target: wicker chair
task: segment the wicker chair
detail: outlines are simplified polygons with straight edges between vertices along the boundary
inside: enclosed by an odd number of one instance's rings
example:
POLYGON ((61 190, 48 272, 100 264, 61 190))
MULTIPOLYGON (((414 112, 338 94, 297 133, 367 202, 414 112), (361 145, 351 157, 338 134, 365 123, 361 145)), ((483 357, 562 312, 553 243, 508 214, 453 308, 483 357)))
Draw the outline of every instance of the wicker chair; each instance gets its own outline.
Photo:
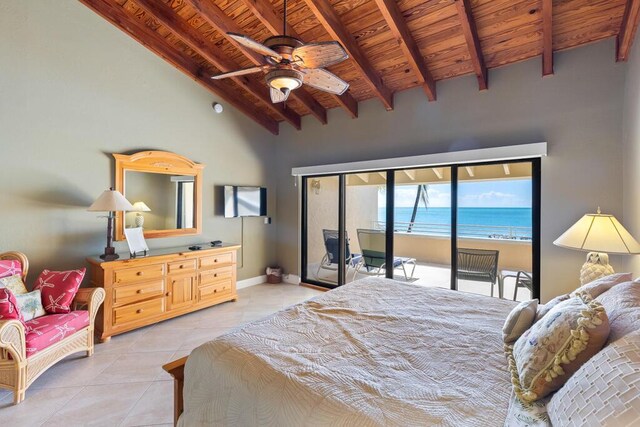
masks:
POLYGON ((485 282, 491 283, 491 296, 493 296, 495 286, 498 277, 497 272, 499 251, 495 250, 473 249, 459 248, 457 252, 457 279, 485 282))
MULTIPOLYGON (((104 300, 105 292, 103 288, 83 288, 78 291, 73 302, 73 310, 83 309, 88 311, 89 319, 89 325, 79 330, 46 348, 28 357, 26 353, 26 341, 25 328, 19 320, 0 320, 0 388, 4 388, 14 391, 14 405, 24 400, 26 389, 46 370, 60 360, 71 354, 78 352, 86 352, 88 356, 92 356, 94 349, 94 327, 95 317, 99 308, 104 300)), ((23 254, 18 252, 7 252, 0 254, 0 259, 11 259, 19 261, 22 265, 22 279, 26 279, 29 265, 27 257, 23 254)))

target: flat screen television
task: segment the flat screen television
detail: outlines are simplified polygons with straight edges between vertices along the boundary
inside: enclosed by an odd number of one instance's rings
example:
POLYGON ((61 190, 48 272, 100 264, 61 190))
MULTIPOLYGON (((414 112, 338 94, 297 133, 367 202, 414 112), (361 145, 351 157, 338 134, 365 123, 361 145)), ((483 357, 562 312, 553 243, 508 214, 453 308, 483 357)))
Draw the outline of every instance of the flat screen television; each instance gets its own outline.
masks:
POLYGON ((267 216, 267 189, 262 187, 236 186, 224 186, 224 205, 225 217, 230 218, 234 217, 257 216, 267 216))

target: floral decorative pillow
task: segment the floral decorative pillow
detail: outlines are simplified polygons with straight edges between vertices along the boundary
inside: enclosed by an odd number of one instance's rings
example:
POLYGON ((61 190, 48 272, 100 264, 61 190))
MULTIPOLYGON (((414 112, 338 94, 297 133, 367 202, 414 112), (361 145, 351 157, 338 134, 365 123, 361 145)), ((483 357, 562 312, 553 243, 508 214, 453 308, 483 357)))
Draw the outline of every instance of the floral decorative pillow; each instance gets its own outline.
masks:
POLYGON ((15 295, 24 294, 28 292, 28 291, 20 275, 14 275, 6 277, 0 278, 0 288, 4 288, 8 289, 15 295))
POLYGON ((25 294, 18 295, 14 296, 20 312, 25 322, 41 316, 46 315, 46 311, 44 309, 42 303, 41 292, 39 289, 25 294))
POLYGON ((516 395, 524 402, 533 402, 560 388, 575 371, 601 349, 605 343, 609 334, 609 322, 603 306, 584 292, 556 305, 538 322, 525 332, 513 345, 505 347, 516 395))
POLYGON ((47 313, 52 314, 61 314, 70 312, 72 303, 85 275, 86 269, 83 268, 78 270, 62 271, 56 271, 44 270, 37 279, 34 289, 42 291, 42 303, 47 313))
POLYGON ((22 267, 20 262, 16 260, 0 260, 0 278, 11 276, 15 275, 22 276, 22 267))

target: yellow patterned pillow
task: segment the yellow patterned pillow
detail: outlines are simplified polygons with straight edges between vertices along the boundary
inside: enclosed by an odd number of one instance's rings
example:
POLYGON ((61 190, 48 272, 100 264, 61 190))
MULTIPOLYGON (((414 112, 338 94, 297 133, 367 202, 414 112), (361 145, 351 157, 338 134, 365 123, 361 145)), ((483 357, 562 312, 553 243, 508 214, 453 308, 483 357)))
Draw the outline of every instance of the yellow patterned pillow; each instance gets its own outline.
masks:
POLYGON ((524 402, 531 402, 539 399, 560 388, 578 368, 600 350, 606 341, 609 333, 609 320, 602 305, 591 298, 589 294, 583 292, 558 304, 549 311, 541 320, 537 322, 518 339, 513 346, 509 345, 505 347, 515 393, 524 402))
POLYGON ((8 277, 0 278, 0 288, 5 288, 11 291, 15 295, 26 294, 28 291, 20 275, 13 275, 8 277))

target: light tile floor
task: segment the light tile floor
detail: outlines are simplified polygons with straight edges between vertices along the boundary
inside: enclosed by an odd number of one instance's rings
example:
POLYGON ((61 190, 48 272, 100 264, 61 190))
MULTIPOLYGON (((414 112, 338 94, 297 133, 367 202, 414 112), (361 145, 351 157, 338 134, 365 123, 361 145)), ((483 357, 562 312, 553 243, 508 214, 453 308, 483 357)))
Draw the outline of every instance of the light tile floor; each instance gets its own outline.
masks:
POLYGON ((103 344, 96 344, 95 355, 87 359, 81 354, 69 357, 48 370, 28 389, 25 401, 16 406, 12 405, 13 395, 0 388, 0 426, 86 426, 90 425, 113 426, 145 426, 172 425, 173 415, 173 388, 170 376, 160 368, 163 364, 187 355, 196 347, 233 328, 268 315, 283 308, 319 294, 318 290, 287 284, 270 285, 264 284, 240 290, 238 302, 226 303, 118 336, 103 344))

